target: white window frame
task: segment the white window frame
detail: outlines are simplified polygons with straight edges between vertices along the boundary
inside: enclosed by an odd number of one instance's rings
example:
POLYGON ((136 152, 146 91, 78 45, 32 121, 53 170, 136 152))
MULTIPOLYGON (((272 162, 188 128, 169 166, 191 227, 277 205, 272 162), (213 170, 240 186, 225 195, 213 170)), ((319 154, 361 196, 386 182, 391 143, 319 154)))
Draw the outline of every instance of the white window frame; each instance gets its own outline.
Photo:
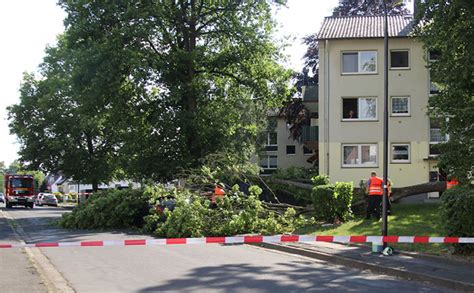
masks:
POLYGON ((265 146, 277 146, 278 144, 278 135, 277 131, 271 131, 267 132, 267 138, 265 146), (271 140, 270 135, 271 133, 275 133, 276 135, 276 140, 277 140, 276 144, 271 144, 271 140))
POLYGON ((410 55, 411 55, 409 50, 407 49, 392 49, 394 50, 390 50, 390 69, 393 70, 405 70, 410 69, 411 60, 410 59, 410 55), (393 52, 407 52, 408 56, 408 67, 393 67, 391 63, 392 56, 391 53, 393 52))
POLYGON ((411 100, 409 96, 392 96, 390 102, 390 108, 391 116, 395 116, 399 117, 402 116, 411 116, 411 112, 410 101, 411 100), (394 99, 407 99, 408 103, 407 102, 408 109, 407 107, 408 113, 394 113, 393 102, 394 99))
POLYGON ((429 71, 428 78, 428 92, 430 97, 435 95, 439 94, 440 90, 439 90, 438 86, 437 86, 432 82, 431 78, 431 74, 429 71), (432 90, 433 87, 435 90, 436 91, 432 92, 431 88, 432 90))
POLYGON ((342 109, 342 121, 378 121, 378 101, 377 97, 344 97, 343 96, 341 105, 342 109), (344 118, 344 100, 346 99, 357 99, 357 103, 358 109, 357 108, 358 114, 359 117, 360 115, 359 116, 360 105, 360 100, 363 99, 371 99, 375 100, 375 117, 373 118, 344 118))
POLYGON ((411 161, 411 147, 409 143, 394 143, 392 144, 391 145, 391 163, 410 163, 411 161), (397 146, 407 146, 408 148, 408 159, 406 160, 394 159, 394 147, 396 147, 397 146))
POLYGON ((266 167, 262 166, 259 166, 265 170, 276 170, 278 167, 278 156, 276 155, 272 155, 266 154, 265 156, 264 154, 260 160, 260 163, 266 156, 266 167), (276 167, 270 167, 270 157, 275 157, 277 161, 276 167))
POLYGON ((276 131, 267 131, 266 140, 264 146, 264 147, 267 152, 277 152, 278 150, 278 132, 276 131), (270 134, 275 133, 276 135, 276 144, 270 144, 271 142, 270 134), (266 149, 269 147, 276 147, 276 149, 274 150, 270 150, 266 149))
POLYGON ((378 55, 376 50, 362 50, 358 51, 342 51, 341 54, 341 74, 344 75, 352 75, 357 74, 355 75, 362 74, 377 74, 378 72, 378 61, 378 55), (366 71, 361 71, 361 53, 365 53, 367 52, 371 52, 375 53, 375 70, 370 72, 366 71), (358 68, 357 72, 344 72, 344 54, 354 54, 352 53, 357 53, 357 59, 358 68))
MULTIPOLYGON (((434 145, 447 142, 449 139, 449 135, 447 134, 443 134, 440 127, 433 127, 431 124, 431 119, 429 122, 430 129, 429 127, 429 146, 428 153, 430 157, 439 156, 439 154, 433 154, 429 151, 431 151, 431 146, 434 145), (442 137, 442 139, 444 135, 444 139, 438 140, 432 140, 432 134, 431 136, 432 130, 438 130, 440 133, 440 137, 442 137)), ((449 116, 445 119, 448 121, 449 120, 449 116)))
POLYGON ((378 144, 374 143, 362 143, 358 144, 341 144, 341 166, 344 168, 369 168, 378 167, 378 144), (374 164, 369 164, 371 165, 365 164, 364 165, 361 163, 362 151, 362 146, 375 146, 376 150, 376 159, 374 164), (345 164, 344 161, 344 147, 354 147, 354 146, 358 147, 358 162, 355 164, 345 164))

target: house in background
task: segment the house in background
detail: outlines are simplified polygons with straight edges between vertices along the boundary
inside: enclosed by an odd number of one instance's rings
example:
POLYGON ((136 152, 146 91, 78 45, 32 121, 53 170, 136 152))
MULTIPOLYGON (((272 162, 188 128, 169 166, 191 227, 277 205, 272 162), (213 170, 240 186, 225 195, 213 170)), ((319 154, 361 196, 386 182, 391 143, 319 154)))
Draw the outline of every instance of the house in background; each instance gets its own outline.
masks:
MULTIPOLYGON (((382 176, 383 148, 384 64, 383 16, 355 16, 351 17, 326 17, 318 34, 319 46, 319 117, 318 121, 319 131, 319 172, 330 177, 331 181, 352 181, 356 185, 363 179, 368 178, 372 169, 382 176)), ((447 139, 441 134, 437 121, 428 117, 427 112, 429 94, 435 93, 436 89, 430 81, 427 62, 435 62, 436 55, 426 52, 421 41, 409 36, 413 26, 413 16, 388 16, 389 39, 389 176, 396 187, 401 187, 424 183, 430 180, 437 180, 437 152, 432 146, 447 139)))
MULTIPOLYGON (((62 175, 54 175, 50 174, 45 178, 46 186, 46 190, 54 193, 57 192, 65 194, 72 193, 79 193, 88 192, 92 191, 92 184, 88 184, 80 183, 73 181, 62 175)), ((131 188, 135 189, 140 187, 140 184, 138 183, 125 180, 116 180, 106 183, 102 183, 99 185, 99 189, 120 189, 131 188)))
POLYGON ((264 153, 260 154, 260 167, 264 170, 263 174, 269 174, 273 172, 277 169, 286 169, 292 167, 314 168, 318 166, 318 124, 317 120, 318 112, 318 87, 314 85, 303 86, 302 95, 302 100, 304 105, 311 112, 311 125, 304 126, 302 130, 302 134, 299 140, 295 140, 291 137, 290 128, 284 117, 277 112, 272 113, 269 117, 271 126, 269 131, 265 134, 266 136, 264 148, 264 153))

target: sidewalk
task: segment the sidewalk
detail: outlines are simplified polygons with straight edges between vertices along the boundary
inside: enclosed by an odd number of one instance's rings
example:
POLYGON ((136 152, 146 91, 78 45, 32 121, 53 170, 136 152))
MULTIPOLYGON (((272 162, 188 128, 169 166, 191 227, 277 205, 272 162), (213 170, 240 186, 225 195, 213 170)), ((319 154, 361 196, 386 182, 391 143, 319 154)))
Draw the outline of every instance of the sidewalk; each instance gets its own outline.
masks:
POLYGON ((350 246, 343 244, 320 242, 314 243, 280 243, 282 244, 266 243, 260 245, 260 246, 271 249, 318 259, 337 264, 389 275, 401 278, 425 282, 455 290, 474 292, 474 264, 466 262, 462 262, 450 260, 444 260, 441 258, 422 257, 401 253, 396 253, 391 256, 384 256, 380 254, 372 253, 369 247, 361 246, 350 246))

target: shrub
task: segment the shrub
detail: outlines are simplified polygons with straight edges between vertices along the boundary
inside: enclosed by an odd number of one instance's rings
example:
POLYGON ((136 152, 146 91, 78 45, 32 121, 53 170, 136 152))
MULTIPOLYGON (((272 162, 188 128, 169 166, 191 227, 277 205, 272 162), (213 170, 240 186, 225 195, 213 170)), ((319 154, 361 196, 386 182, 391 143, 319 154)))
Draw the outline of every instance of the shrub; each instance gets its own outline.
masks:
MULTIPOLYGON (((442 221, 444 224, 445 230, 448 236, 465 237, 470 237, 474 236, 474 188, 467 186, 457 186, 447 190, 442 195, 441 213, 442 221)), ((462 254, 474 253, 474 246, 471 244, 454 244, 455 252, 462 254)))
POLYGON ((62 203, 63 201, 63 194, 59 192, 54 192, 53 194, 56 198, 58 201, 58 203, 62 203))
POLYGON ((248 196, 237 190, 239 186, 235 186, 230 190, 226 191, 226 196, 218 199, 214 208, 210 208, 210 201, 198 193, 185 189, 179 189, 173 188, 168 190, 162 187, 154 187, 151 203, 156 205, 156 198, 173 195, 176 199, 176 206, 172 212, 166 209, 163 213, 153 211, 145 219, 146 223, 145 230, 159 237, 192 237, 215 236, 225 236, 251 233, 268 234, 291 232, 308 222, 301 217, 297 217, 294 210, 288 209, 283 216, 266 210, 258 197, 262 190, 257 186, 250 186, 248 196))
POLYGON ((313 188, 312 193, 312 199, 313 205, 315 212, 316 217, 320 220, 331 222, 333 222, 335 218, 335 210, 334 189, 334 185, 318 185, 313 188))
POLYGON ((334 190, 335 204, 335 214, 336 218, 342 221, 347 221, 352 214, 351 207, 353 196, 353 187, 352 183, 342 182, 336 182, 334 190))
POLYGON ((321 220, 329 222, 340 221, 347 221, 352 214, 351 207, 353 196, 353 188, 352 183, 338 182, 334 185, 329 183, 327 176, 318 176, 312 179, 315 184, 312 191, 312 199, 316 217, 321 220), (318 185, 321 183, 327 183, 328 184, 318 185))
POLYGON ((316 186, 323 185, 328 185, 330 183, 329 178, 327 175, 319 175, 311 178, 312 183, 316 186))
POLYGON ((69 192, 68 195, 68 199, 69 201, 73 201, 73 202, 77 201, 77 193, 75 192, 69 192))
POLYGON ((70 213, 63 214, 59 221, 60 226, 66 228, 93 229, 116 228, 125 228, 140 227, 144 224, 143 217, 148 213, 149 207, 148 201, 150 197, 141 190, 108 190, 91 195, 87 201, 77 207, 70 213))

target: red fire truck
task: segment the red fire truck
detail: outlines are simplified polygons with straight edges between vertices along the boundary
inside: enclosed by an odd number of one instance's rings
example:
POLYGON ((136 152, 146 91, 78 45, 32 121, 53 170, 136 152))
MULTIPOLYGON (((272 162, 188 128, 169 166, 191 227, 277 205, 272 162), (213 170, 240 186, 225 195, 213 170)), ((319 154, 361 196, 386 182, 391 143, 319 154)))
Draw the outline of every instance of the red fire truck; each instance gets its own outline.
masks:
POLYGON ((4 174, 4 184, 5 200, 6 208, 10 208, 16 205, 21 205, 32 208, 34 207, 34 180, 32 175, 20 175, 4 174))

